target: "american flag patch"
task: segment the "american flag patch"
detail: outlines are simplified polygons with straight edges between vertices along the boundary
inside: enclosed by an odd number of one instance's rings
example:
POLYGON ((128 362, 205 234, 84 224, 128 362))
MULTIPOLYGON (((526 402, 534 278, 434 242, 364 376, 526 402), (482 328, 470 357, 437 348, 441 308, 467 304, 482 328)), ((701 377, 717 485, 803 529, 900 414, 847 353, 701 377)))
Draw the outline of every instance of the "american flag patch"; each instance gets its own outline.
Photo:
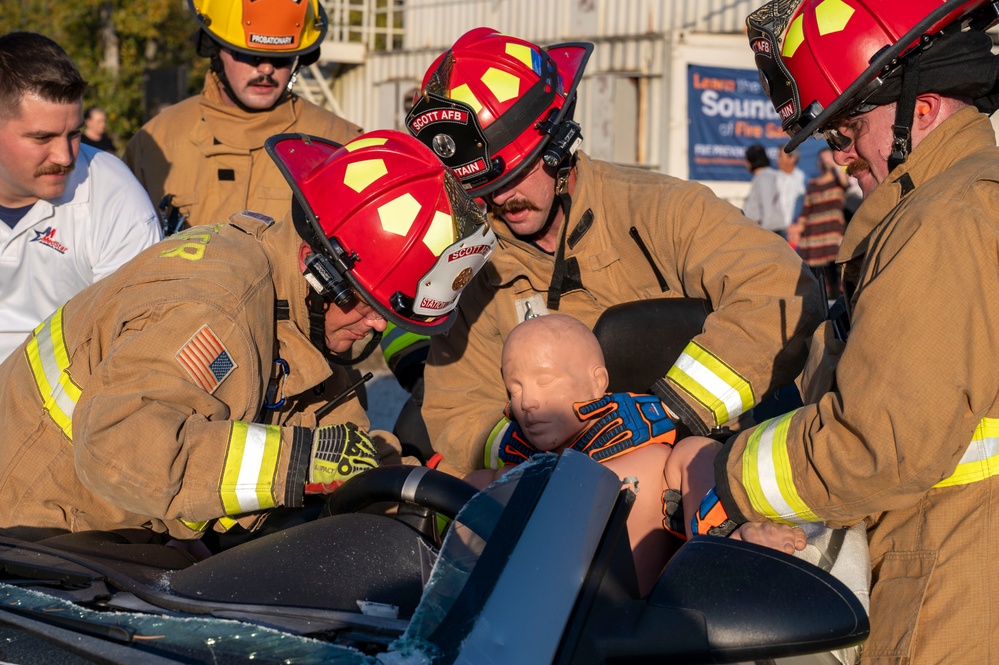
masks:
POLYGON ((206 324, 179 350, 175 356, 178 361, 186 370, 198 386, 210 394, 230 375, 237 365, 232 359, 228 351, 210 327, 206 324))

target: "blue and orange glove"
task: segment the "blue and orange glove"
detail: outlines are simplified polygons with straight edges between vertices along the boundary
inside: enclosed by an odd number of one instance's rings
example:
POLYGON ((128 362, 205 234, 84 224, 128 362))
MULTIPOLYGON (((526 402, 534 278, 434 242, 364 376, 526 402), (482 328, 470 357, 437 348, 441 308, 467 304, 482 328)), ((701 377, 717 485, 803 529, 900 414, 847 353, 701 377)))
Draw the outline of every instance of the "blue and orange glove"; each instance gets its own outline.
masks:
POLYGON ((675 424, 657 396, 631 393, 610 393, 596 400, 574 404, 573 409, 581 422, 593 421, 592 425, 572 443, 571 448, 585 453, 595 460, 601 461, 613 458, 632 449, 655 443, 673 445, 676 436, 675 424))
POLYGON ((712 488, 701 501, 697 512, 691 519, 691 530, 693 535, 708 535, 728 537, 739 525, 730 519, 717 494, 716 489, 712 488))
POLYGON ((487 438, 484 458, 484 468, 498 468, 505 465, 522 463, 528 460, 531 456, 540 452, 531 444, 527 440, 517 422, 512 417, 509 403, 504 410, 504 416, 491 431, 487 438))

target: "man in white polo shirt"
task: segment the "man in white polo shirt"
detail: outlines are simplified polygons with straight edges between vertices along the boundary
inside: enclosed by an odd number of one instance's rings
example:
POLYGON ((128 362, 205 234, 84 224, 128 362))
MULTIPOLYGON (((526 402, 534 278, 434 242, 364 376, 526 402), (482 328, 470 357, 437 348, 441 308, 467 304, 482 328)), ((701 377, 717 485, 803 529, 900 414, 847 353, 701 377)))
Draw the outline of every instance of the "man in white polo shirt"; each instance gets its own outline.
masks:
POLYGON ((34 327, 80 290, 109 274, 162 237, 158 220, 149 198, 126 166, 114 156, 80 144, 83 95, 87 85, 69 56, 53 41, 36 33, 16 32, 0 36, 0 222, 0 330, 0 361, 18 347, 34 327))

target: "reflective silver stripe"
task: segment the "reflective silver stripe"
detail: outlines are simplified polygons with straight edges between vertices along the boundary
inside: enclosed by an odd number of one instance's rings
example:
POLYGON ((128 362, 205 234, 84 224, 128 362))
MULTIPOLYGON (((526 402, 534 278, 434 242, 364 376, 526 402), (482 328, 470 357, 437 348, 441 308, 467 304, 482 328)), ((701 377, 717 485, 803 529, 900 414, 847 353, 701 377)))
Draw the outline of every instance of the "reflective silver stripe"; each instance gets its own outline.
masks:
POLYGON ((25 348, 25 357, 29 365, 43 403, 43 407, 69 440, 72 441, 72 415, 82 390, 72 380, 67 371, 70 363, 69 354, 64 342, 62 323, 62 307, 47 319, 36 327, 25 348))
POLYGON ((685 352, 676 361, 675 366, 680 369, 718 400, 724 404, 728 415, 726 419, 730 420, 743 413, 742 396, 723 379, 712 371, 697 359, 685 352))
POLYGON ((254 423, 250 423, 247 429, 244 447, 235 492, 242 514, 262 509, 258 498, 258 483, 266 449, 266 444, 268 431, 266 426, 254 423))
POLYGON ((787 449, 787 439, 790 422, 796 412, 791 412, 761 424, 752 433, 742 457, 743 467, 743 484, 754 510, 770 519, 791 524, 802 524, 821 520, 801 498, 793 481, 787 449))
POLYGON ((424 476, 429 471, 429 467, 413 467, 404 483, 401 493, 401 500, 414 503, 416 502, 416 492, 424 476))
POLYGON ((999 475, 999 419, 991 418, 984 418, 976 428, 972 440, 953 473, 947 478, 933 486, 937 488, 968 484, 978 482, 999 475))
MULTIPOLYGON (((39 358, 46 378, 51 389, 51 396, 55 403, 66 416, 71 418, 75 410, 76 400, 67 394, 61 380, 64 371, 58 364, 55 340, 53 339, 51 321, 43 325, 36 338, 38 342, 39 358)), ((65 349, 61 355, 65 355, 65 349)))
POLYGON ((964 464, 984 461, 999 454, 999 438, 986 438, 988 439, 972 441, 969 447, 965 452, 959 464, 964 464))
POLYGON ((281 432, 279 427, 239 421, 233 421, 220 490, 220 494, 225 514, 235 515, 272 508, 276 505, 273 495, 273 483, 280 454, 281 432))

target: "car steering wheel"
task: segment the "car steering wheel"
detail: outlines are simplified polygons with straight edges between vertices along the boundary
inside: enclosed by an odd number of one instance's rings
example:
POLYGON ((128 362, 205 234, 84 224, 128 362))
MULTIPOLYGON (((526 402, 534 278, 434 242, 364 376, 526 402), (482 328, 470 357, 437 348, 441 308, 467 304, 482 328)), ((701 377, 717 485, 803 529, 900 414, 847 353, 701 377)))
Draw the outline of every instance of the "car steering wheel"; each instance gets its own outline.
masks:
POLYGON ((331 494, 320 516, 324 517, 356 512, 379 502, 405 502, 432 509, 438 513, 452 519, 478 490, 463 480, 442 472, 422 466, 390 465, 371 469, 352 477, 331 494))

